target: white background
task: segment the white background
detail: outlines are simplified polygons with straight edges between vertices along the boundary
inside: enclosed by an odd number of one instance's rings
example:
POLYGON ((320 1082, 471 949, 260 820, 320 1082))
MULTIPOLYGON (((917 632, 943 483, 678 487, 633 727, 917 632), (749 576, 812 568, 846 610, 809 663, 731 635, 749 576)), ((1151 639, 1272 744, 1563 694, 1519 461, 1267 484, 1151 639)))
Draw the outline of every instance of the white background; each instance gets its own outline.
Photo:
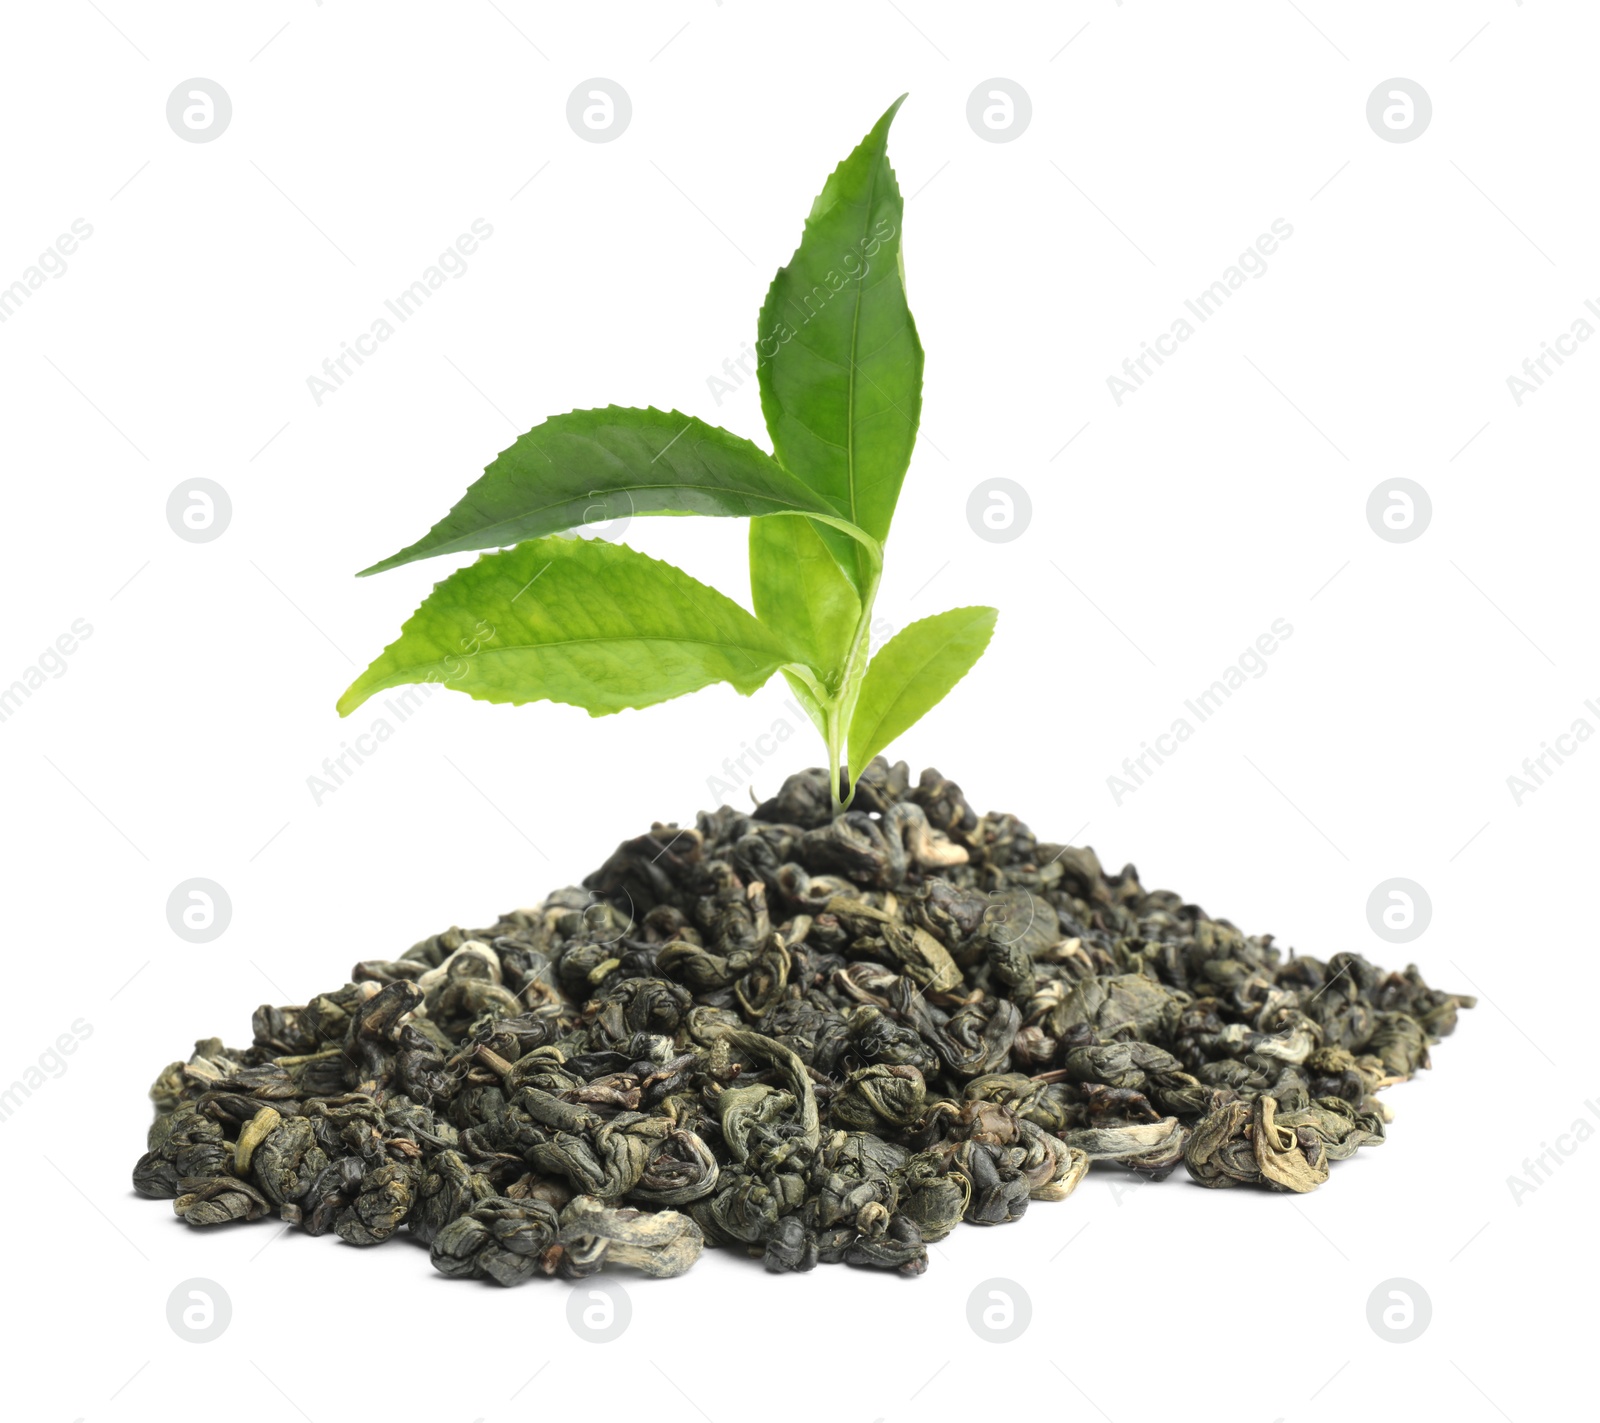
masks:
MULTIPOLYGON (((1516 805, 1505 779, 1600 697, 1592 630, 1595 342, 1518 407, 1505 380, 1600 298, 1593 7, 1544 0, 1414 4, 756 4, 143 4, 6 6, 4 285, 81 217, 94 234, 0 329, 7 537, 0 683, 10 684, 79 617, 94 633, 0 730, 9 952, 3 1082, 82 1018, 93 1034, 1 1127, 14 1403, 31 1419, 358 1417, 377 1409, 470 1423, 596 1403, 671 1418, 955 1416, 1042 1407, 1067 1418, 1260 1418, 1569 1416, 1592 1331, 1594 1143, 1516 1202, 1507 1180, 1600 1099, 1593 1049, 1594 742, 1516 805), (512 436, 550 413, 607 403, 676 406, 766 443, 753 384, 715 404, 706 381, 753 336, 756 310, 826 173, 905 89, 890 148, 905 194, 908 292, 928 354, 923 428, 891 546, 879 615, 894 625, 967 601, 1001 608, 998 636, 978 672, 894 749, 957 778, 979 809, 1005 809, 1305 953, 1355 950, 1483 999, 1418 1080, 1392 1091, 1393 1133, 1306 1199, 1092 1173, 1073 1198, 1002 1230, 959 1229, 916 1282, 832 1267, 785 1279, 716 1253, 679 1282, 627 1282, 634 1322, 613 1346, 577 1340, 559 1281, 508 1292, 447 1282, 404 1240, 367 1252, 261 1225, 195 1233, 128 1189, 154 1073, 204 1035, 244 1046, 257 1002, 295 1002, 451 923, 478 925, 584 875, 622 838, 704 807, 724 759, 788 712, 780 682, 744 702, 726 688, 616 719, 437 696, 320 806, 306 782, 352 733, 332 704, 449 563, 350 576, 420 534, 512 436), (479 217, 495 229, 468 267, 319 407, 306 380, 479 217), (1268 266, 1120 408, 1105 381, 1280 217, 1295 229, 1268 266), (1224 710, 1119 806, 1106 779, 1279 617, 1294 634, 1224 710), (220 940, 193 948, 167 928, 167 894, 195 875, 226 886, 234 917, 220 940), (1433 923, 1412 945, 1385 945, 1366 924, 1367 894, 1392 875, 1427 887, 1433 923), (1009 545, 975 538, 964 512, 974 486, 1002 474, 1030 491, 1034 522, 1009 545), (564 118, 568 93, 594 75, 625 86, 634 118, 615 143, 582 143, 564 118), (228 90, 232 124, 214 143, 180 142, 164 118, 168 93, 194 75, 228 90), (1429 490, 1433 522, 1413 543, 1385 543, 1365 521, 1368 493, 1398 475, 1429 490), (165 522, 169 492, 200 475, 229 491, 233 521, 214 543, 184 543, 165 522), (967 95, 994 75, 1028 90, 1033 122, 1013 143, 983 143, 966 123, 967 95), (1434 118, 1416 142, 1385 143, 1366 124, 1368 93, 1396 75, 1428 90, 1434 118), (967 1326, 967 1296, 991 1276, 1025 1288, 1033 1323, 1016 1343, 985 1343, 967 1326), (226 1288, 233 1323, 203 1348, 168 1328, 168 1293, 197 1275, 226 1288), (1368 1328, 1367 1296, 1392 1276, 1424 1286, 1433 1323, 1405 1346, 1368 1328)), ((742 524, 636 521, 627 540, 745 598, 742 524)), ((763 797, 817 752, 805 731, 753 778, 763 797)))

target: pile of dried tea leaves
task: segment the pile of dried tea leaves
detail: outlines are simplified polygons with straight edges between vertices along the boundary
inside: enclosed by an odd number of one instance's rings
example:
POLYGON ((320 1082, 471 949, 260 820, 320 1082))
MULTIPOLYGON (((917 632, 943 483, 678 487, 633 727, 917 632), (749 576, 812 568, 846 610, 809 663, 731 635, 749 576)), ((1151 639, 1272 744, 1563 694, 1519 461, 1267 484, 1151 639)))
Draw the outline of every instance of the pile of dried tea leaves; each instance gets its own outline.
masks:
POLYGON ((1091 850, 1041 843, 1013 815, 975 815, 953 782, 876 760, 861 781, 851 811, 832 820, 825 772, 801 772, 752 814, 727 808, 626 841, 588 880, 482 930, 448 929, 393 959, 357 963, 348 984, 297 1007, 259 1007, 247 1051, 206 1039, 151 1088, 158 1113, 133 1184, 196 1227, 269 1216, 367 1246, 407 1229, 445 1274, 515 1284, 542 1273, 580 1277, 614 1264, 665 1277, 687 1270, 707 1242, 745 1251, 779 1272, 835 1261, 920 1274, 932 1242, 962 1223, 1015 1221, 1033 1199, 1063 1199, 1096 1161, 1162 1179, 1180 1163, 1199 1184, 1309 1191, 1327 1179, 1330 1164, 1382 1139, 1388 1114, 1374 1094, 1414 1073, 1472 999, 1428 989, 1415 968, 1386 973, 1355 954, 1291 958, 1166 891, 1144 891, 1132 866, 1108 877, 1091 850))

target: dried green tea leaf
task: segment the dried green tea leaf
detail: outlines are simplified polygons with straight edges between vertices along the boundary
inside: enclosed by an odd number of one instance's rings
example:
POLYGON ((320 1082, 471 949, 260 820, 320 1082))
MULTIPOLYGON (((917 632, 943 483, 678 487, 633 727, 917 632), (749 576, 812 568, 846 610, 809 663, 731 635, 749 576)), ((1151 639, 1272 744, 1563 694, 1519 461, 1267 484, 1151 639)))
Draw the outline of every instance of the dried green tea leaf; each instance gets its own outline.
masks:
POLYGON ((876 759, 857 783, 851 814, 833 817, 822 768, 791 776, 772 800, 748 813, 727 807, 626 838, 593 875, 480 929, 447 928, 392 959, 363 959, 344 986, 295 1006, 258 1008, 249 1049, 206 1039, 157 1077, 155 1119, 133 1181, 196 1228, 267 1217, 367 1248, 408 1232, 444 1275, 506 1285, 625 1268, 664 1278, 691 1268, 704 1246, 728 1248, 782 1273, 836 1263, 916 1275, 928 1267, 928 1247, 962 1223, 999 1226, 1071 1193, 1089 1169, 1160 1181, 1182 1164, 1199 1185, 1304 1192, 1322 1185, 1333 1164, 1383 1140, 1386 1113, 1372 1095, 1396 1079, 1382 1052, 1400 1048, 1406 1073, 1473 1000, 1429 988, 1415 968, 1391 974, 1355 954, 1290 955, 1166 890, 1146 891, 1132 866, 1108 876, 1091 849, 1043 843, 1013 814, 978 815, 946 776, 876 759), (1321 1045, 1307 1054, 1294 1045, 1311 1023, 1321 1045), (1030 918, 992 911, 1023 902, 1030 918))

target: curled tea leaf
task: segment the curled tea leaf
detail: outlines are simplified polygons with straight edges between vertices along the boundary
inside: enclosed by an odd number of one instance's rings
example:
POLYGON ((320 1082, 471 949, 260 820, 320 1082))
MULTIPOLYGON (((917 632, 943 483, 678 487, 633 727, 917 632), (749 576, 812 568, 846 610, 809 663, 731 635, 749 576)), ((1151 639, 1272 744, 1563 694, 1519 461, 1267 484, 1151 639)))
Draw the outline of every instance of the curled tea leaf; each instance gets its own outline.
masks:
POLYGON ((1374 1094, 1421 1063, 1448 996, 1347 954, 1325 964, 1281 951, 1169 892, 1145 890, 1131 866, 1108 875, 1090 850, 1042 844, 1012 815, 977 815, 947 777, 877 763, 857 787, 858 810, 830 821, 823 774, 798 775, 752 814, 727 807, 626 839, 593 877, 479 929, 448 928, 392 958, 361 959, 347 983, 296 1005, 258 1008, 248 1049, 206 1039, 158 1076, 156 1117, 133 1181, 197 1227, 277 1216, 309 1233, 372 1246, 408 1229, 443 1274, 508 1284, 617 1267, 676 1275, 708 1244, 734 1250, 785 1274, 833 1263, 917 1275, 956 1224, 1001 1225, 1070 1194, 1095 1162, 1163 1179, 1181 1159, 1198 1183, 1306 1192, 1326 1181, 1335 1163, 1383 1140, 1387 1115, 1374 1094))
POLYGON ((634 1269, 653 1277, 666 1278, 682 1274, 699 1258, 705 1239, 692 1218, 672 1210, 648 1212, 612 1207, 593 1197, 576 1196, 561 1213, 560 1239, 564 1252, 563 1271, 576 1277, 592 1274, 608 1265, 634 1269))
POLYGON ((538 1274, 553 1274, 560 1263, 559 1222, 556 1210, 541 1198, 519 1200, 493 1197, 483 1201, 439 1230, 431 1243, 430 1258, 434 1268, 453 1278, 486 1279, 506 1287, 523 1284, 538 1274))
POLYGON ((199 1227, 259 1219, 269 1213, 270 1204, 264 1195, 251 1183, 231 1177, 218 1177, 207 1179, 184 1178, 178 1184, 179 1193, 174 1202, 175 1214, 187 1224, 199 1227))

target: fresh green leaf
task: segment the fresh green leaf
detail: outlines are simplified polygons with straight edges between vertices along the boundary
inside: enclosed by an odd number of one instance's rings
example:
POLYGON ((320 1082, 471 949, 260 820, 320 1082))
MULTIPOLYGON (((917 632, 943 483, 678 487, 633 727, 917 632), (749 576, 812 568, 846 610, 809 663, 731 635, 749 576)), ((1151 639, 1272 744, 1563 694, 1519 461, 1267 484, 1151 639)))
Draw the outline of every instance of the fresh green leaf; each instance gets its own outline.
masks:
MULTIPOLYGON (((750 442, 679 412, 613 407, 557 415, 534 427, 497 456, 446 516, 418 542, 362 571, 366 575, 435 555, 509 546, 522 540, 634 515, 687 514, 745 517, 783 513, 839 518, 834 505, 750 442)), ((836 535, 849 544, 852 535, 840 528, 836 535)))
POLYGON ((438 584, 393 642, 340 699, 345 715, 381 689, 412 682, 439 682, 492 702, 556 700, 602 714, 654 704, 720 680, 747 695, 780 670, 826 742, 833 811, 842 810, 848 778, 942 698, 983 653, 997 617, 990 608, 957 609, 914 624, 869 661, 867 636, 883 566, 883 548, 914 446, 920 415, 923 354, 906 301, 901 236, 903 206, 886 147, 899 100, 827 180, 804 226, 799 248, 771 285, 760 316, 757 370, 773 456, 728 432, 672 411, 609 408, 558 415, 525 434, 495 459, 444 519, 416 543, 364 571, 371 573, 429 556, 508 546, 438 584), (680 571, 613 543, 552 537, 581 525, 654 513, 749 517, 754 616, 680 571))
POLYGON ((990 641, 997 617, 995 608, 969 607, 949 610, 911 624, 889 640, 868 665, 850 724, 848 763, 852 776, 858 776, 871 760, 940 701, 974 665, 990 641))
POLYGON ((829 734, 827 718, 827 712, 802 676, 786 667, 782 672, 796 700, 825 740, 829 734))
POLYGON ((813 689, 819 684, 826 695, 837 698, 844 676, 853 633, 861 615, 861 600, 818 532, 818 526, 803 518, 753 518, 749 538, 752 595, 756 614, 765 624, 806 654, 807 672, 785 670, 784 676, 800 704, 825 738, 828 734, 826 713, 813 689))
MULTIPOLYGON (((773 281, 758 321, 758 369, 763 411, 779 462, 827 499, 834 511, 881 543, 886 538, 915 440, 920 414, 923 354, 906 300, 901 249, 902 201, 887 155, 888 132, 902 97, 829 177, 807 220, 799 248, 773 281)), ((863 596, 869 596, 871 574, 867 552, 830 527, 818 531, 863 596)))
POLYGON ((792 645, 804 651, 806 662, 832 691, 837 691, 853 635, 861 614, 861 601, 811 521, 804 518, 755 518, 750 523, 749 545, 753 606, 758 618, 792 645))
POLYGON ((655 704, 723 680, 748 696, 782 665, 798 660, 795 649, 734 602, 670 565, 605 540, 549 537, 485 556, 438 584, 388 647, 341 697, 337 710, 345 716, 378 691, 407 683, 437 682, 485 701, 519 703, 548 700, 579 706, 597 716, 655 704))

